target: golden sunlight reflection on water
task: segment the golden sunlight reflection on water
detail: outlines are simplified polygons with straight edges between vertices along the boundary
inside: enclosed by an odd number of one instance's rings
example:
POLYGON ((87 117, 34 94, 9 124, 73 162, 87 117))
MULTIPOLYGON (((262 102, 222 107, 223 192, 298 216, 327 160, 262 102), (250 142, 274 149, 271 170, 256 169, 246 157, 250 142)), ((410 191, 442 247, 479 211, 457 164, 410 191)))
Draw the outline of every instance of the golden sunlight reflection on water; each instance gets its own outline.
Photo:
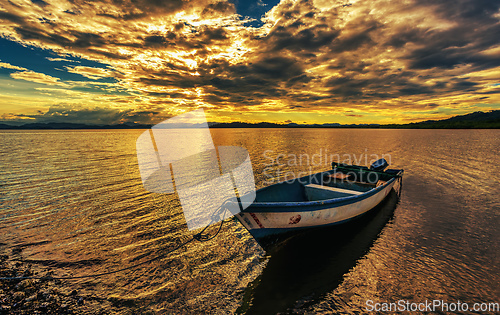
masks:
MULTIPOLYGON (((232 219, 226 222, 220 235, 207 243, 192 243, 165 258, 128 271, 94 279, 64 281, 60 286, 78 289, 89 297, 86 309, 123 312, 130 309, 142 312, 146 310, 183 313, 217 312, 268 313, 283 312, 346 313, 363 311, 367 299, 386 301, 402 299, 444 299, 470 301, 499 301, 499 223, 498 153, 500 134, 499 130, 375 130, 333 129, 211 129, 215 144, 243 146, 249 151, 258 188, 263 187, 282 173, 317 172, 328 168, 330 154, 349 154, 365 164, 364 154, 390 154, 391 167, 405 169, 402 200, 362 224, 289 243, 267 256, 240 224, 232 219), (316 156, 315 160, 302 159, 302 165, 294 164, 288 154, 316 156), (278 154, 285 154, 279 161, 284 165, 276 164, 278 154)), ((186 226, 177 196, 146 192, 142 187, 135 154, 135 140, 143 130, 95 131, 4 131, 0 133, 1 189, 0 221, 2 252, 11 254, 11 259, 30 262, 41 275, 50 270, 56 275, 86 275, 114 270, 136 264, 168 251, 192 236, 186 226)))

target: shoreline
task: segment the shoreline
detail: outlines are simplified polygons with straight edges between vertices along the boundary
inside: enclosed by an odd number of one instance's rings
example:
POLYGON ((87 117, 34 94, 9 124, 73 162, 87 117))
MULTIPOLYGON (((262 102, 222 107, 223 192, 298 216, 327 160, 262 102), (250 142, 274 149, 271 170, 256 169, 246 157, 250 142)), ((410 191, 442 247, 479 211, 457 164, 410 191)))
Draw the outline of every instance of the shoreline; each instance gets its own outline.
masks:
MULTIPOLYGON (((7 314, 95 314, 125 313, 124 314, 135 313, 142 309, 132 306, 128 306, 125 301, 118 298, 108 297, 100 297, 93 294, 90 295, 79 291, 80 287, 76 284, 70 282, 57 279, 14 279, 10 280, 0 280, 0 315, 7 314)), ((15 277, 38 277, 42 276, 32 264, 23 261, 18 257, 18 253, 12 252, 10 256, 3 252, 0 255, 0 278, 15 277)), ((49 271, 45 275, 49 275, 53 272, 49 271)), ((152 314, 145 310, 144 314, 152 314)))
MULTIPOLYGON (((76 314, 81 313, 77 310, 85 303, 84 297, 80 296, 76 290, 68 292, 64 292, 57 286, 62 283, 60 280, 16 279, 10 280, 0 280, 0 314, 76 314)), ((31 265, 18 261, 9 261, 9 255, 3 254, 0 257, 0 277, 24 277, 37 276, 31 265)))

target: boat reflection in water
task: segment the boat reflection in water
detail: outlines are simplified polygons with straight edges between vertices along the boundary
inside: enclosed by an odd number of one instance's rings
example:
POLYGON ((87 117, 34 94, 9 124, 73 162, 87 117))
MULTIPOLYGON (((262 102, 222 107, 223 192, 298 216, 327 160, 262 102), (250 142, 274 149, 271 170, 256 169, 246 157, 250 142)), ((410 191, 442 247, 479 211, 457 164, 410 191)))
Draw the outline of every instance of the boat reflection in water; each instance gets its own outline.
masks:
POLYGON ((366 254, 384 227, 392 218, 399 201, 398 193, 393 189, 385 199, 377 206, 359 218, 345 224, 308 230, 289 239, 278 246, 268 250, 269 261, 262 274, 247 287, 242 304, 238 310, 239 313, 254 314, 275 314, 279 312, 293 312, 298 306, 302 310, 322 296, 334 290, 341 282, 344 274, 354 267, 359 259, 366 254))

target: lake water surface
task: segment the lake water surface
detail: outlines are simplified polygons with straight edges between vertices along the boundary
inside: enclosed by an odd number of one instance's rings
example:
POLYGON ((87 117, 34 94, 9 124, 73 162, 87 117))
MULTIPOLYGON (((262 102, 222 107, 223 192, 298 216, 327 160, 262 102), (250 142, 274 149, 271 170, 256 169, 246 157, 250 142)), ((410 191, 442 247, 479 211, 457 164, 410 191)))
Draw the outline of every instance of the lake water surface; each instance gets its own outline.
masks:
MULTIPOLYGON (((441 300, 451 303, 500 302, 500 189, 499 162, 500 130, 265 129, 211 129, 215 145, 232 145, 245 147, 250 153, 257 189, 287 175, 327 170, 330 157, 358 159, 363 165, 377 155, 391 161, 391 168, 405 168, 401 200, 393 194, 377 210, 356 224, 317 232, 291 241, 273 252, 264 252, 238 221, 228 220, 216 238, 204 243, 192 242, 167 257, 124 272, 98 278, 63 281, 60 286, 78 289, 86 298, 85 309, 107 313, 147 312, 174 313, 246 313, 250 314, 301 313, 364 313, 368 300, 379 302, 441 300)), ((0 131, 0 251, 9 254, 12 260, 29 261, 41 276, 50 270, 58 276, 95 274, 134 265, 168 251, 191 237, 183 217, 178 198, 174 195, 149 193, 143 189, 137 164, 135 142, 142 130, 106 130, 66 131, 0 131)))

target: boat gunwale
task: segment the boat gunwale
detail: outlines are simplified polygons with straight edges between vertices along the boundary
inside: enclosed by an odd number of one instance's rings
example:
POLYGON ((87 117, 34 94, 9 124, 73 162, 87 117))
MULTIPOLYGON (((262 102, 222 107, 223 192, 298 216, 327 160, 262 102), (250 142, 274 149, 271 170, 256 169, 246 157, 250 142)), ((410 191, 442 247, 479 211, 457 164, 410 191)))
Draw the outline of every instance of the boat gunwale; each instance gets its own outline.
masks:
MULTIPOLYGON (((356 195, 322 200, 308 201, 282 202, 254 202, 247 208, 241 212, 270 212, 267 210, 258 209, 258 208, 279 207, 295 207, 318 206, 323 206, 340 203, 345 204, 351 204, 365 199, 380 192, 381 191, 397 179, 403 176, 403 170, 400 170, 396 175, 386 174, 394 176, 384 184, 369 190, 360 195, 356 195)), ((287 181, 283 181, 273 185, 261 188, 257 192, 267 189, 272 186, 284 183, 287 181)), ((308 177, 312 177, 318 174, 328 172, 320 172, 315 174, 302 177, 296 180, 308 177)), ((296 210, 288 210, 292 212, 299 212, 305 210, 298 209, 296 210)), ((275 212, 283 212, 278 210, 275 212)))

